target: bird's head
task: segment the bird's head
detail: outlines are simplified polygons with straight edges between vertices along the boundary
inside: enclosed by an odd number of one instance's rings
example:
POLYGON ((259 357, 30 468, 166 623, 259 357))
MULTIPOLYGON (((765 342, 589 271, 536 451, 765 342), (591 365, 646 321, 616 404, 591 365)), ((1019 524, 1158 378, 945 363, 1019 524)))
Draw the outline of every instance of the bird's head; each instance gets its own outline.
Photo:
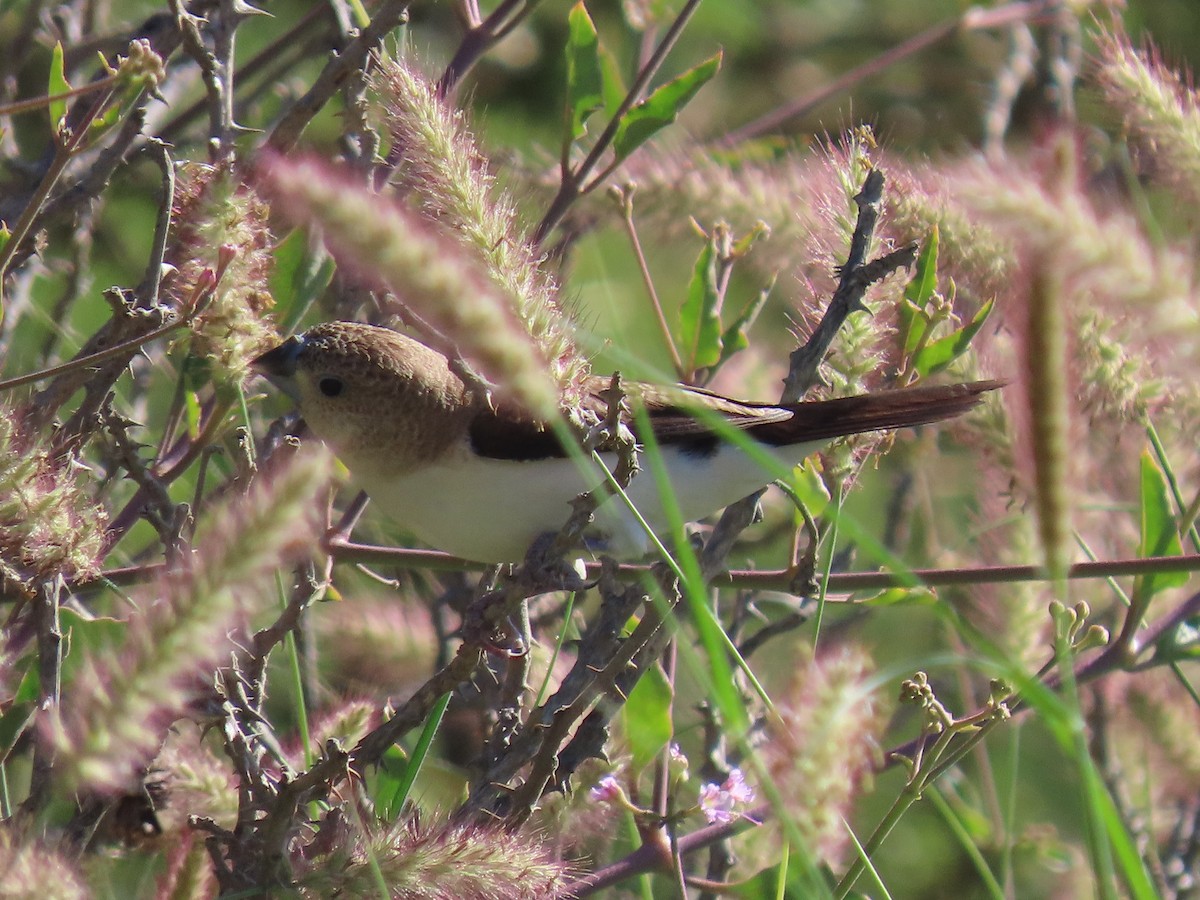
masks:
POLYGON ((361 464, 400 471, 440 452, 461 433, 472 407, 470 395, 442 355, 414 340, 389 329, 349 322, 325 323, 290 338, 253 361, 252 368, 294 399, 312 432, 332 446, 352 468, 361 464))

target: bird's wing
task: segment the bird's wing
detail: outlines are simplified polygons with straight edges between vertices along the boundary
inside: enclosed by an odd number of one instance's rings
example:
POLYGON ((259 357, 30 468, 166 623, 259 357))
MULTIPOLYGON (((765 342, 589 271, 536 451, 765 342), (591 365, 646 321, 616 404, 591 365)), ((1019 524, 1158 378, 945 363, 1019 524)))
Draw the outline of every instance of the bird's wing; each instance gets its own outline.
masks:
MULTIPOLYGON (((646 411, 657 442, 663 445, 683 445, 693 450, 708 452, 720 438, 712 426, 714 416, 724 420, 730 427, 743 430, 771 423, 783 423, 793 417, 791 409, 765 404, 743 403, 702 389, 683 387, 662 387, 640 383, 625 382, 623 386, 630 403, 646 411)), ((564 457, 563 449, 550 428, 510 407, 501 405, 480 409, 473 418, 468 431, 472 449, 479 455, 494 459, 521 461, 564 457)), ((609 384, 609 378, 592 377, 586 385, 582 406, 601 419, 607 413, 607 401, 600 395, 609 384)), ((639 442, 646 442, 635 416, 632 426, 639 442)))
MULTIPOLYGON (((624 387, 630 402, 644 411, 657 442, 704 454, 713 451, 720 439, 720 429, 713 426, 714 419, 725 423, 724 427, 747 432, 754 439, 774 447, 830 439, 851 434, 927 424, 959 415, 974 407, 985 393, 1003 385, 995 380, 963 384, 913 387, 843 398, 778 405, 739 401, 699 388, 658 386, 627 382, 624 387)), ((546 425, 502 407, 481 409, 470 424, 469 435, 474 452, 492 459, 533 460, 565 456, 556 436, 546 425)), ((583 404, 599 416, 604 416, 608 404, 599 394, 608 384, 608 379, 591 378, 583 404)), ((633 425, 638 441, 645 444, 645 439, 635 415, 633 425)))

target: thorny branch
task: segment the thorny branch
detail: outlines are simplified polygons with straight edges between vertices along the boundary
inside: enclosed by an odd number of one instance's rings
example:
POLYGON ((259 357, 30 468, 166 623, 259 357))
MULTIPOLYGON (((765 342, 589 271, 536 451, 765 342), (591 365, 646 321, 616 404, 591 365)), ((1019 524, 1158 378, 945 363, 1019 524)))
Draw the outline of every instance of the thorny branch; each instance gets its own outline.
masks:
POLYGON ((357 37, 327 64, 307 93, 294 102, 275 127, 266 143, 268 147, 285 154, 293 149, 307 125, 344 84, 364 71, 371 53, 375 52, 390 33, 407 19, 409 0, 386 0, 377 10, 370 23, 357 37))
POLYGON ((867 310, 862 301, 868 288, 896 270, 912 264, 916 257, 917 246, 912 245, 893 251, 878 259, 868 262, 867 257, 878 221, 885 179, 882 171, 877 168, 869 172, 860 191, 854 199, 859 211, 846 263, 840 268, 838 285, 822 319, 806 343, 791 354, 781 402, 796 402, 811 388, 821 383, 818 369, 841 326, 852 313, 867 310))

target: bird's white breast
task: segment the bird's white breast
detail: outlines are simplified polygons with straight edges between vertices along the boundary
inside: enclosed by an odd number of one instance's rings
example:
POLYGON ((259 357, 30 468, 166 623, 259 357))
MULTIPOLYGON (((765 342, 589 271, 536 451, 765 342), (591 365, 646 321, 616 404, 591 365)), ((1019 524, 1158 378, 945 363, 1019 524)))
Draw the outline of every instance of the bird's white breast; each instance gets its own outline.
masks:
MULTIPOLYGON (((556 532, 569 520, 572 499, 601 482, 599 474, 582 472, 571 459, 501 460, 478 457, 464 444, 427 466, 403 475, 386 475, 345 460, 361 486, 384 512, 429 545, 461 557, 486 562, 519 562, 535 539, 546 532, 556 532)), ((683 519, 689 522, 709 515, 775 480, 781 470, 765 468, 737 447, 721 443, 711 454, 692 454, 673 446, 663 447, 663 457, 683 519)), ((610 498, 597 512, 594 530, 605 537, 604 548, 618 556, 643 555, 649 547, 647 535, 618 498, 610 498)), ((643 470, 631 483, 627 494, 656 533, 664 533, 668 523, 652 472, 643 470)), ((787 468, 827 443, 823 441, 764 451, 787 468)), ((615 457, 605 456, 606 465, 615 466, 615 457)))

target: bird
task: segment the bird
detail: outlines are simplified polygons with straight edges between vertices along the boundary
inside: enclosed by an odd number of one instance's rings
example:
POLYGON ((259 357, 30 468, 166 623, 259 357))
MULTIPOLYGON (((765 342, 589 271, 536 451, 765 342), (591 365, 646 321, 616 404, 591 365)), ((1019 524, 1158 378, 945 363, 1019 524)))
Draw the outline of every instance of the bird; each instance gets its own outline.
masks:
MULTIPOLYGON (((423 543, 463 559, 486 563, 518 563, 539 536, 560 531, 570 516, 572 499, 602 482, 603 473, 582 471, 548 424, 468 383, 445 355, 398 331, 361 323, 337 321, 320 324, 287 339, 251 362, 251 368, 292 397, 312 434, 330 446, 374 504, 423 543)), ((643 411, 660 449, 682 520, 695 522, 766 486, 814 452, 842 436, 926 424, 958 416, 975 406, 1001 382, 980 381, 942 386, 916 386, 833 399, 776 404, 741 401, 701 388, 622 382, 628 401, 643 411), (759 452, 749 452, 711 427, 715 415, 749 438, 759 452)), ((599 507, 588 537, 591 548, 622 558, 642 557, 652 546, 647 530, 618 498, 609 497, 599 507)), ((654 475, 646 471, 631 480, 626 493, 652 532, 665 534, 672 520, 662 502, 654 475)), ((611 380, 593 375, 583 385, 582 404, 603 418, 608 404, 601 394, 611 380)), ((630 423, 640 444, 645 442, 636 418, 630 423)), ((601 454, 611 471, 616 453, 601 454)))

